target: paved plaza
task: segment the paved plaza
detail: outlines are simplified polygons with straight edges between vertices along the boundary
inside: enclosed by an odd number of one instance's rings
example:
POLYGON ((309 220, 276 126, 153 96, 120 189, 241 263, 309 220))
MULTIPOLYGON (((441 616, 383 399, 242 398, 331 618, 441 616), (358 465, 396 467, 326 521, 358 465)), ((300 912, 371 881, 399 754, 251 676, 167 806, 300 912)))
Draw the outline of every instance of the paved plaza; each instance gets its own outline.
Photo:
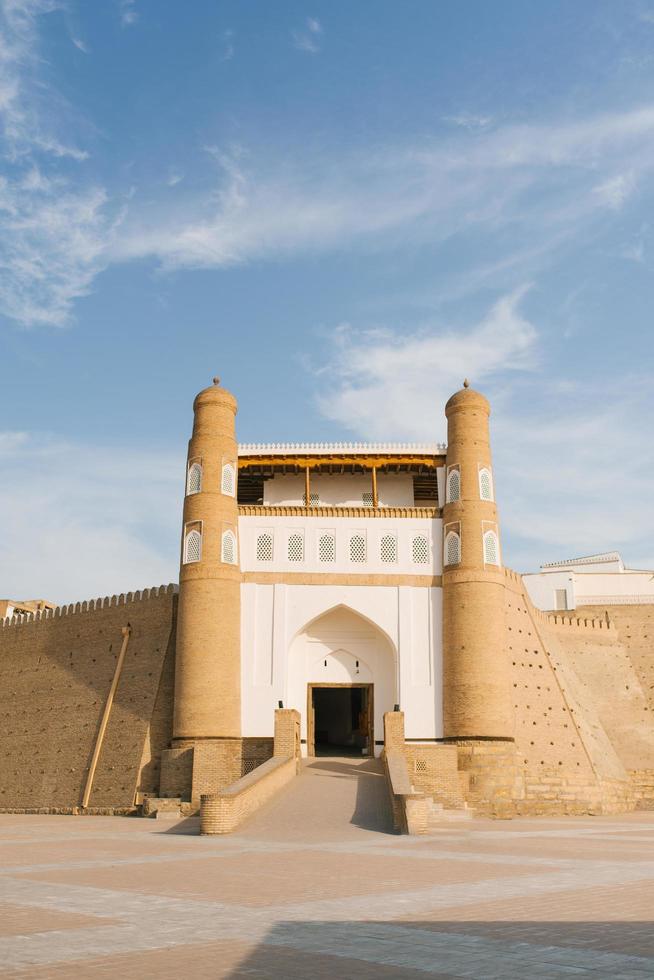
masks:
POLYGON ((654 977, 654 812, 614 817, 442 822, 429 837, 411 838, 391 834, 383 777, 377 764, 355 760, 316 760, 306 765, 301 776, 236 835, 201 839, 196 820, 169 822, 133 818, 0 815, 0 976, 39 978, 270 978, 340 977, 367 980, 401 977, 530 978, 586 977, 637 978, 654 977))

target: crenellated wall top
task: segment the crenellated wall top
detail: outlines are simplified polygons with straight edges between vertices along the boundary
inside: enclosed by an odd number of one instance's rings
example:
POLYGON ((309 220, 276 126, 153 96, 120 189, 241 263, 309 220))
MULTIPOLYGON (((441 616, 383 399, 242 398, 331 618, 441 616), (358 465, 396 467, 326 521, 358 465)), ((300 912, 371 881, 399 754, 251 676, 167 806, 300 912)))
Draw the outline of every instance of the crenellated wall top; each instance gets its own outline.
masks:
POLYGON ((607 617, 596 617, 590 618, 573 616, 569 614, 545 612, 536 608, 531 601, 523 584, 522 576, 511 569, 504 567, 505 577, 515 591, 521 594, 523 599, 527 604, 533 618, 547 627, 560 627, 578 629, 589 629, 615 632, 616 628, 614 623, 607 617))
POLYGON ((50 620, 111 607, 116 607, 149 600, 177 593, 179 588, 176 583, 169 584, 117 595, 107 596, 41 610, 34 613, 29 613, 0 620, 0 628, 7 628, 24 625, 45 620, 50 620))

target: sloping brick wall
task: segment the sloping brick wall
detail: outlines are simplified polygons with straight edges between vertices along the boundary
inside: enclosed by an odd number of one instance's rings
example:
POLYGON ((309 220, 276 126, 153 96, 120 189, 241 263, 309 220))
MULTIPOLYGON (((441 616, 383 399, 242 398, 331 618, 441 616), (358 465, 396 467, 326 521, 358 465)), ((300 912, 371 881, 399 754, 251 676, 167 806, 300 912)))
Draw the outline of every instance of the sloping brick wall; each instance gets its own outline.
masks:
POLYGON ((614 609, 577 610, 574 616, 546 615, 533 608, 518 576, 507 571, 507 641, 512 663, 516 738, 519 761, 524 767, 525 801, 518 807, 521 812, 616 812, 647 804, 647 773, 654 764, 654 718, 643 681, 654 668, 654 649, 645 647, 650 621, 646 607, 634 615, 623 608, 614 619, 614 609), (620 617, 628 620, 629 633, 637 631, 640 643, 634 643, 620 617), (638 781, 631 773, 638 770, 638 781))
POLYGON ((139 593, 70 606, 20 623, 2 623, 0 634, 0 809, 73 808, 80 805, 98 730, 122 642, 121 629, 129 623, 131 631, 125 659, 96 772, 89 807, 125 808, 133 805, 137 788, 153 787, 157 781, 157 755, 170 737, 176 596, 173 585, 139 593), (146 766, 140 780, 141 763, 146 766))

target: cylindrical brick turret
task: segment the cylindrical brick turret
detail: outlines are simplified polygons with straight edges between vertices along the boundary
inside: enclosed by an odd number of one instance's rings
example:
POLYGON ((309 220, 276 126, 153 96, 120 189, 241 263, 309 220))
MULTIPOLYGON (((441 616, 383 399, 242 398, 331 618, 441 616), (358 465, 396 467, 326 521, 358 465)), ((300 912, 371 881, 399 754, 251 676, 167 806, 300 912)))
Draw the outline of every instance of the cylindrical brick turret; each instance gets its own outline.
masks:
POLYGON ((511 739, 514 735, 514 716, 511 698, 510 666, 506 644, 504 605, 504 576, 502 570, 488 424, 490 406, 485 397, 469 388, 465 381, 464 388, 451 397, 445 407, 448 424, 446 499, 442 510, 444 547, 443 590, 443 686, 444 736, 449 739, 511 739))
POLYGON ((215 380, 214 385, 199 393, 194 402, 194 425, 188 453, 186 491, 184 507, 176 652, 173 736, 175 745, 181 740, 238 739, 241 733, 240 684, 240 572, 238 559, 237 448, 235 433, 236 398, 215 380))

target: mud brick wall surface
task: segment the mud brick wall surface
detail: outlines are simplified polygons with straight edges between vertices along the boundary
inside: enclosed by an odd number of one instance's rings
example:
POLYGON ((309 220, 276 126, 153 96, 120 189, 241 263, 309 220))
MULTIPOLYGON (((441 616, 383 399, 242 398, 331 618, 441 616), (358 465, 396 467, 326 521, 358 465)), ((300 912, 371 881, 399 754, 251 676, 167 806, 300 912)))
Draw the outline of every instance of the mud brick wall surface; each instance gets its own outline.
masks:
POLYGON ((89 807, 128 807, 133 804, 142 762, 146 763, 142 783, 155 786, 155 757, 170 736, 171 682, 161 682, 165 662, 169 673, 174 652, 175 595, 173 586, 56 609, 53 613, 18 623, 4 622, 0 631, 0 808, 63 808, 80 806, 96 738, 121 647, 121 629, 129 623, 132 631, 97 767, 89 807))
POLYGON ((458 769, 458 754, 456 745, 447 745, 407 742, 404 749, 410 781, 415 789, 433 797, 436 802, 442 803, 447 807, 462 807, 464 803, 461 774, 458 769))
MULTIPOLYGON (((518 760, 524 766, 525 798, 518 808, 523 812, 616 812, 632 808, 647 791, 636 792, 636 782, 629 771, 648 772, 654 757, 654 718, 642 680, 654 659, 645 649, 651 610, 641 606, 631 617, 622 606, 622 616, 629 620, 630 632, 638 632, 640 647, 613 618, 616 607, 608 609, 577 610, 574 616, 547 615, 533 608, 515 573, 507 572, 506 608, 507 642, 511 656, 518 760), (637 671, 633 656, 640 657, 637 671)), ((643 788, 642 774, 638 780, 643 788)))

